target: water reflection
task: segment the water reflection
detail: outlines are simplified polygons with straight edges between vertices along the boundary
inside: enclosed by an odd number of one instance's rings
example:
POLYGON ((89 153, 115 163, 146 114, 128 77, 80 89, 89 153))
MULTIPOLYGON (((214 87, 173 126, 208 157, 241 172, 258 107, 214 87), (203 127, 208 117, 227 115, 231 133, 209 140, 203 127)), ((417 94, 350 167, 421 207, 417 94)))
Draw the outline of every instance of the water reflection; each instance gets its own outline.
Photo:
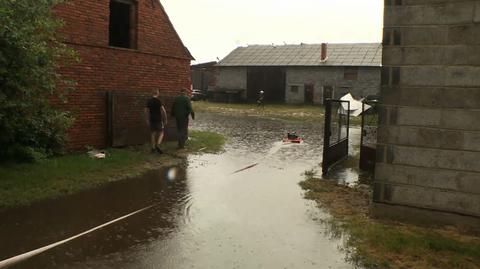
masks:
POLYGON ((165 176, 172 168, 149 172, 140 178, 113 183, 101 189, 83 192, 70 197, 37 204, 33 206, 5 212, 1 215, 0 232, 0 242, 9 242, 5 244, 0 244, 0 258, 5 259, 61 240, 107 222, 143 207, 156 204, 154 208, 121 222, 49 251, 13 268, 51 268, 60 266, 68 261, 82 261, 119 252, 167 236, 178 229, 178 215, 189 202, 190 196, 187 189, 185 168, 174 168, 178 173, 175 181, 167 180, 165 176))
POLYGON ((305 201, 298 182, 304 179, 302 173, 321 163, 323 128, 321 123, 288 122, 247 117, 235 117, 210 114, 199 114, 194 124, 194 129, 214 131, 225 134, 229 138, 225 152, 220 155, 207 154, 189 157, 181 168, 154 171, 140 178, 115 183, 99 190, 89 191, 67 198, 9 212, 1 216, 0 240, 9 244, 0 244, 1 257, 6 258, 63 239, 151 204, 158 204, 154 208, 122 222, 43 254, 16 268, 299 268, 352 268, 342 251, 343 242, 341 238, 333 238, 324 232, 329 228, 319 224, 319 220, 329 219, 329 215, 316 207, 315 201, 305 201), (295 132, 304 138, 305 143, 298 145, 284 145, 281 141, 286 132, 295 132), (238 173, 232 173, 253 164, 258 164, 238 173))
POLYGON ((361 128, 357 126, 351 126, 350 129, 349 152, 347 159, 339 163, 330 169, 327 175, 323 175, 324 179, 333 180, 339 184, 354 187, 360 185, 367 185, 371 186, 373 183, 374 177, 373 173, 367 171, 363 171, 359 169, 360 148, 360 140, 361 128))

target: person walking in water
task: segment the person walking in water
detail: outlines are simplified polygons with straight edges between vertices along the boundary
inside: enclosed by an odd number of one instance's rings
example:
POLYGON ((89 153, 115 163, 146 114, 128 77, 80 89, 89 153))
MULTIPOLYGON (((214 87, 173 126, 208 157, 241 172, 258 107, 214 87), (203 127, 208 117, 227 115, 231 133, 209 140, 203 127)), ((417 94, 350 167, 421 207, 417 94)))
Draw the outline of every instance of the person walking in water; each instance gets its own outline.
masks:
POLYGON ((257 106, 263 109, 264 107, 264 92, 265 91, 261 90, 260 89, 257 101, 257 106))
POLYGON ((167 124, 167 115, 163 104, 159 98, 159 90, 155 90, 152 97, 147 102, 145 110, 145 114, 147 119, 147 123, 150 127, 151 135, 151 151, 152 153, 156 152, 162 155, 163 151, 160 148, 160 144, 162 143, 164 135, 164 129, 167 124))
POLYGON ((180 95, 175 98, 172 107, 171 111, 171 115, 176 118, 177 135, 178 141, 178 148, 182 150, 185 146, 185 143, 188 137, 188 132, 189 116, 191 115, 193 121, 195 119, 195 115, 191 105, 191 101, 186 94, 186 90, 181 88, 180 95))

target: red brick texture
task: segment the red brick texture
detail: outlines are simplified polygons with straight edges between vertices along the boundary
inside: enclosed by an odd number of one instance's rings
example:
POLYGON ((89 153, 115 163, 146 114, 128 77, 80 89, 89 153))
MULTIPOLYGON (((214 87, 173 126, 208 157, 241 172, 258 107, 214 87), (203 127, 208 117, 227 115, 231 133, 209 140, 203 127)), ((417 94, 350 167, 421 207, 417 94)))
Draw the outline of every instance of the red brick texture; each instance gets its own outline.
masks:
MULTIPOLYGON (((175 96, 181 88, 190 89, 190 63, 192 57, 179 38, 160 3, 156 0, 136 0, 138 14, 137 25, 137 49, 126 49, 109 47, 109 0, 73 0, 66 4, 55 7, 55 13, 64 20, 65 26, 59 31, 60 37, 64 39, 66 44, 76 50, 81 60, 81 63, 59 70, 64 75, 74 79, 77 83, 76 90, 70 95, 66 108, 74 113, 75 123, 69 131, 69 143, 68 148, 74 150, 82 149, 87 145, 98 147, 107 147, 107 106, 106 93, 110 91, 140 94, 149 94, 155 89, 159 89, 162 96, 175 96)), ((138 121, 145 121, 140 115, 138 121)), ((134 102, 137 106, 144 105, 134 102)))
MULTIPOLYGON (((141 93, 125 92, 111 92, 109 99, 109 111, 108 136, 110 139, 108 146, 121 147, 131 145, 136 145, 144 143, 146 139, 150 137, 150 129, 146 121, 144 108, 148 100, 152 96, 141 93)), ((176 140, 176 131, 175 120, 169 117, 167 125, 165 129, 165 138, 169 140, 176 140)), ((162 101, 169 113, 173 103, 174 97, 165 96, 161 96, 158 98, 162 101)))

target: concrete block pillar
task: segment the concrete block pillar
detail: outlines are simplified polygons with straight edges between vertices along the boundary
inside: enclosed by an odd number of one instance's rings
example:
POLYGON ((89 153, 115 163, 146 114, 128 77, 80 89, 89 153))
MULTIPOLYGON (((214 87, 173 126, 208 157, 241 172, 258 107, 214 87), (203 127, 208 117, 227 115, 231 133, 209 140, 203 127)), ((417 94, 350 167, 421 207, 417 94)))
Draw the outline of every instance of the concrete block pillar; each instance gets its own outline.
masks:
POLYGON ((374 214, 381 216, 458 224, 480 229, 480 1, 461 1, 385 0, 383 58, 380 120, 378 134, 378 151, 374 192, 374 214))

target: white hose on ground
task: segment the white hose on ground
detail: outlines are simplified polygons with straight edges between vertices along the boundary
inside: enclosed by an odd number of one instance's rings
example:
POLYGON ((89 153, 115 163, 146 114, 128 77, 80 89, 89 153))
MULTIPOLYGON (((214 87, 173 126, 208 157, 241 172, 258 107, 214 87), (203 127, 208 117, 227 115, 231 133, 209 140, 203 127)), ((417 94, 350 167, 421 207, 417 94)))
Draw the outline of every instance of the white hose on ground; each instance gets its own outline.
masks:
POLYGON ((31 251, 2 261, 0 261, 0 269, 3 269, 11 266, 31 258, 44 252, 61 245, 78 238, 110 225, 132 216, 142 212, 149 209, 155 205, 151 205, 116 219, 96 227, 66 239, 31 251))

